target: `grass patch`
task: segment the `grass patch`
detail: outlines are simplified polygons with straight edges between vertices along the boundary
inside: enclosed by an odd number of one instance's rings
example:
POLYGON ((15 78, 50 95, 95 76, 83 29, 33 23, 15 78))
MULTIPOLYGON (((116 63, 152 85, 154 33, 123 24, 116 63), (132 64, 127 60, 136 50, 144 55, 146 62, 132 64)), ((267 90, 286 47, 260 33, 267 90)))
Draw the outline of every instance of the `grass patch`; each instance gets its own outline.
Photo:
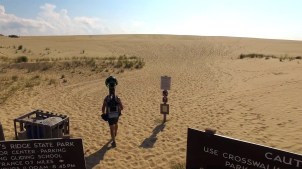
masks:
POLYGON ((35 86, 39 86, 41 82, 40 80, 40 76, 38 75, 36 75, 32 77, 31 78, 26 80, 25 83, 25 87, 27 88, 31 88, 35 86))
POLYGON ((10 61, 9 57, 4 56, 0 56, 0 61, 5 62, 9 62, 10 61))
POLYGON ((49 85, 56 85, 57 83, 58 82, 54 79, 49 79, 48 84, 49 85))
POLYGON ((35 86, 39 86, 41 82, 41 79, 39 75, 36 75, 29 78, 21 78, 15 75, 10 78, 6 77, 2 77, 0 80, 0 104, 6 103, 5 102, 6 100, 14 95, 17 91, 21 91, 25 89, 26 88, 31 88, 35 86))
POLYGON ((184 163, 175 163, 171 165, 171 169, 186 169, 186 164, 184 163))

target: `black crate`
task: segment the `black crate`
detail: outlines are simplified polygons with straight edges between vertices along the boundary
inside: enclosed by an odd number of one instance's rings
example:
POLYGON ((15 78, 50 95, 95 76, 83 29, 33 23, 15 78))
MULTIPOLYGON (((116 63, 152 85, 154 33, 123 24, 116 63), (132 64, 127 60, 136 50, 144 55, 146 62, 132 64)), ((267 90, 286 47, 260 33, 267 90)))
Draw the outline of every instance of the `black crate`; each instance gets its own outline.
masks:
POLYGON ((17 140, 30 139, 35 139, 56 138, 69 138, 69 117, 65 115, 57 114, 49 112, 45 112, 41 110, 36 110, 34 111, 26 114, 18 118, 14 119, 15 137, 17 140))

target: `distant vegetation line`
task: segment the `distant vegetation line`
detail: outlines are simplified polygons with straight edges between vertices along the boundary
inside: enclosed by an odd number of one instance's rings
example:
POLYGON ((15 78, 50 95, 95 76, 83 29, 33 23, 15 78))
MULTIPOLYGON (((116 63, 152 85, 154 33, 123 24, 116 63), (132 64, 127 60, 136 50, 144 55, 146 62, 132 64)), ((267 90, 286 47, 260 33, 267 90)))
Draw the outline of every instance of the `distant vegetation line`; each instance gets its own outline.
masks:
POLYGON ((302 56, 289 56, 286 54, 278 57, 274 55, 268 55, 253 53, 249 54, 240 54, 239 59, 252 58, 259 58, 272 59, 270 58, 275 59, 279 59, 281 61, 287 60, 291 61, 296 59, 301 60, 302 58, 302 56))
MULTIPOLYGON (((19 38, 21 36, 15 35, 8 35, 9 38, 19 38)), ((4 36, 6 35, 0 34, 0 36, 4 36)))
POLYGON ((45 71, 53 69, 58 70, 67 70, 81 68, 81 69, 86 68, 90 69, 91 71, 95 71, 99 72, 113 70, 120 71, 118 72, 122 73, 126 70, 140 69, 144 67, 145 64, 144 59, 134 56, 121 55, 117 57, 115 56, 106 57, 102 58, 103 57, 87 57, 83 56, 77 57, 54 58, 46 57, 42 58, 30 59, 26 56, 21 56, 14 58, 10 58, 6 56, 0 56, 0 61, 2 69, 7 68, 27 69, 28 72, 39 71, 45 71))

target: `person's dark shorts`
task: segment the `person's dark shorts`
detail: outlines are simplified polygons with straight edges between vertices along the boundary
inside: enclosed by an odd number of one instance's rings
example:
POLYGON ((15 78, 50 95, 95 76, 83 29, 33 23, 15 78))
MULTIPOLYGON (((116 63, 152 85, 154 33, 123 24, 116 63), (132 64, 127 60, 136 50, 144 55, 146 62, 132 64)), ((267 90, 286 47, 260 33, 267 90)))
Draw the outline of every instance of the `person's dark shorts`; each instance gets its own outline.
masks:
POLYGON ((118 123, 119 117, 115 118, 108 118, 108 121, 109 125, 113 125, 118 123))

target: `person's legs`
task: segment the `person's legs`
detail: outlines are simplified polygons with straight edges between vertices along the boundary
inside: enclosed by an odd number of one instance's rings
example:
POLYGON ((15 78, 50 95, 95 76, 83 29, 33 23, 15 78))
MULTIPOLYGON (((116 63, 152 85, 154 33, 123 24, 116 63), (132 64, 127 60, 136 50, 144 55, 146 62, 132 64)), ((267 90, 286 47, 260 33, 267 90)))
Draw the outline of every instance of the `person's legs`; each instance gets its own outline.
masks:
POLYGON ((110 132, 112 140, 112 147, 116 147, 116 141, 115 139, 117 132, 118 125, 117 127, 118 118, 112 118, 114 119, 109 119, 108 121, 110 128, 110 132))
POLYGON ((117 122, 115 125, 115 136, 117 136, 118 124, 117 122))
POLYGON ((113 142, 115 142, 115 134, 116 136, 115 130, 116 132, 115 128, 115 124, 111 125, 110 126, 110 131, 111 137, 113 142))

